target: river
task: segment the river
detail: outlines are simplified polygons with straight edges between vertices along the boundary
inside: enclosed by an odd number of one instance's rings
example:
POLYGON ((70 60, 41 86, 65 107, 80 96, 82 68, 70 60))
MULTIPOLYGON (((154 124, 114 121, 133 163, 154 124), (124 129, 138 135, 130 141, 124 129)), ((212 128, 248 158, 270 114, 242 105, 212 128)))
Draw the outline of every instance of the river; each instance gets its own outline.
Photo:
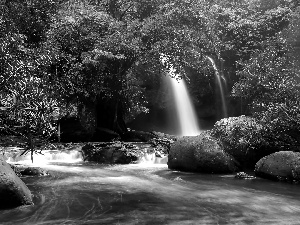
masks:
POLYGON ((166 164, 153 164, 147 163, 123 165, 102 165, 93 163, 77 162, 70 163, 54 162, 42 166, 51 172, 51 176, 45 177, 28 177, 22 178, 33 194, 35 206, 24 206, 9 210, 0 211, 0 224, 118 224, 209 224, 300 224, 300 198, 299 185, 276 182, 261 179, 247 180, 235 179, 233 175, 213 175, 189 173, 169 170, 166 164))

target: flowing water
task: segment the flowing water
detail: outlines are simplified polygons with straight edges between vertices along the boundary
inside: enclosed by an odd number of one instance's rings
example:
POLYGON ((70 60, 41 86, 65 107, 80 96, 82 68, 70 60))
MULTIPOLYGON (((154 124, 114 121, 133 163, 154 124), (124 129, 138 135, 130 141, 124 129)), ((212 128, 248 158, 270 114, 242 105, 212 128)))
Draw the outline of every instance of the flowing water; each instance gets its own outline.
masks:
POLYGON ((200 133, 200 129, 198 123, 197 117, 187 89, 186 85, 184 80, 179 80, 178 82, 175 78, 170 78, 170 82, 172 87, 178 119, 180 127, 180 135, 183 136, 195 136, 199 134, 200 133))
POLYGON ((188 92, 184 79, 176 79, 180 77, 177 73, 175 68, 173 66, 169 61, 167 56, 161 54, 161 61, 163 65, 165 65, 168 70, 170 77, 168 77, 168 81, 171 85, 174 100, 176 109, 176 112, 180 130, 179 136, 195 136, 199 134, 200 130, 195 110, 188 92))
POLYGON ((258 179, 250 180, 239 180, 230 175, 210 175, 173 171, 169 170, 166 164, 154 164, 149 162, 152 158, 147 163, 123 165, 105 165, 81 162, 75 157, 71 157, 73 163, 64 163, 57 153, 60 163, 52 159, 48 164, 44 161, 42 167, 50 171, 51 177, 28 177, 22 178, 33 194, 35 205, 0 211, 0 224, 117 224, 176 224, 180 225, 185 224, 299 224, 300 218, 300 198, 299 185, 294 185, 258 179))
POLYGON ((226 106, 225 94, 223 86, 223 82, 225 82, 226 81, 224 77, 220 75, 220 74, 217 67, 215 62, 211 57, 207 56, 206 56, 207 58, 211 63, 215 72, 215 76, 219 90, 220 90, 220 93, 222 108, 223 119, 224 118, 228 117, 227 104, 226 106))

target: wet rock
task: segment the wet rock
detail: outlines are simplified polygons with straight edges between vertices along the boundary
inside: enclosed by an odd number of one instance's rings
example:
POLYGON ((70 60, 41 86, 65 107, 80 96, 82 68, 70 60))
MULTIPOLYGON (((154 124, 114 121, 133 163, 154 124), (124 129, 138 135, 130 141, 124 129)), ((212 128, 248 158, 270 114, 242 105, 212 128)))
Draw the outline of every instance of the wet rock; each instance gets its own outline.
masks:
POLYGON ((230 173, 238 170, 237 164, 234 158, 228 154, 223 151, 222 145, 219 144, 217 140, 212 137, 208 134, 203 132, 199 136, 191 137, 184 137, 180 138, 171 145, 170 152, 168 158, 168 167, 172 169, 195 172, 216 173, 230 173))
POLYGON ((170 149, 171 145, 176 139, 159 138, 153 138, 147 143, 150 143, 153 148, 155 149, 158 154, 169 154, 170 149))
POLYGON ((25 167, 21 165, 10 165, 12 169, 13 169, 17 176, 49 176, 50 174, 46 171, 38 167, 25 167))
POLYGON ((31 192, 21 179, 17 176, 8 163, 7 164, 1 155, 0 157, 0 208, 3 209, 7 208, 11 208, 23 205, 33 205, 31 192))
POLYGON ((177 136, 164 133, 155 131, 152 131, 150 132, 154 135, 159 139, 163 139, 174 140, 174 142, 177 138, 177 136))
POLYGON ((93 144, 89 143, 82 147, 82 151, 84 160, 87 161, 102 163, 123 164, 127 164, 137 160, 138 158, 136 154, 135 155, 135 151, 134 147, 130 148, 129 145, 125 145, 118 143, 109 143, 93 144))
POLYGON ((269 155, 263 158, 258 161, 255 167, 255 172, 256 176, 273 180, 276 180, 292 182, 299 182, 300 180, 300 153, 298 152, 286 151, 281 151, 269 155))
POLYGON ((255 179, 255 177, 244 172, 240 172, 236 174, 235 177, 235 178, 240 179, 255 179))

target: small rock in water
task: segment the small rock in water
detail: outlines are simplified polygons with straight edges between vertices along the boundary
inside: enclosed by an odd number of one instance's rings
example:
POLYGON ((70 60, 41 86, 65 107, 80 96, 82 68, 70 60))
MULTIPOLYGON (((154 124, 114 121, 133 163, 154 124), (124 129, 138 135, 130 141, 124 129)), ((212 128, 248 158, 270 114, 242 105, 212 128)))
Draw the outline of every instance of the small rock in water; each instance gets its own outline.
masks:
POLYGON ((34 167, 27 167, 29 168, 25 168, 25 169, 20 171, 20 173, 24 176, 48 176, 49 174, 48 172, 40 168, 34 167))
POLYGON ((242 179, 255 179, 256 177, 250 175, 244 172, 240 172, 236 174, 235 177, 235 178, 242 179))
POLYGON ((13 169, 17 176, 49 176, 50 174, 46 171, 38 167, 26 167, 18 165, 10 165, 12 169, 13 169))
POLYGON ((182 178, 178 176, 179 177, 174 178, 174 181, 179 181, 184 182, 184 180, 182 178))

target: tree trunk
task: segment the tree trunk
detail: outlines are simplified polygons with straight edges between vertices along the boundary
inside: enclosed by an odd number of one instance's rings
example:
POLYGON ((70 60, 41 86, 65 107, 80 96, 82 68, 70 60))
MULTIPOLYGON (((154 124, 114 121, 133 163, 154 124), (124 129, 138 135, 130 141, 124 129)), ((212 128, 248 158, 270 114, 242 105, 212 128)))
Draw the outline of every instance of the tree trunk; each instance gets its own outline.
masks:
POLYGON ((105 128, 113 131, 119 134, 122 134, 127 131, 127 127, 126 127, 124 119, 125 111, 125 104, 126 100, 124 97, 123 86, 126 82, 126 74, 131 67, 135 61, 134 55, 130 57, 130 54, 128 54, 128 59, 124 60, 120 60, 118 59, 112 60, 108 63, 109 67, 107 73, 110 78, 107 82, 108 86, 111 91, 111 97, 107 97, 105 93, 103 93, 98 96, 96 109, 97 119, 97 128, 105 128))

